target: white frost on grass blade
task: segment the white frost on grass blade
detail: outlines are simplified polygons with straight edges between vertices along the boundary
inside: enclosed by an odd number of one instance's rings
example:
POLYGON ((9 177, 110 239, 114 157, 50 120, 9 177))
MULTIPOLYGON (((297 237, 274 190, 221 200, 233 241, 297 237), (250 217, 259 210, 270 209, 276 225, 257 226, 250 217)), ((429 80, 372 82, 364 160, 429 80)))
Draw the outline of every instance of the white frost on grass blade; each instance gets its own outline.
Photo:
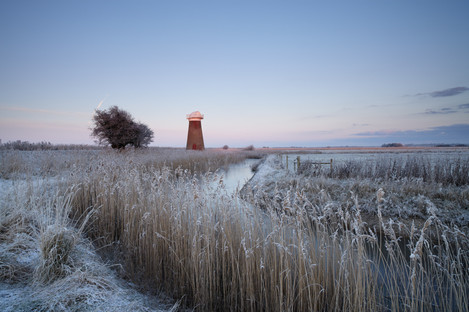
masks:
MULTIPOLYGON (((469 184, 457 185, 453 183, 436 182, 432 180, 424 182, 422 178, 415 178, 410 175, 432 169, 436 172, 444 172, 451 159, 442 158, 432 162, 422 161, 420 169, 418 161, 426 159, 415 155, 409 155, 405 157, 390 154, 387 158, 376 158, 367 162, 351 161, 346 161, 330 170, 328 166, 316 167, 303 162, 304 168, 297 174, 285 170, 280 163, 279 158, 274 155, 268 157, 248 184, 244 191, 250 189, 254 198, 258 201, 269 199, 274 199, 273 204, 277 210, 282 209, 292 210, 284 204, 290 202, 292 198, 296 196, 295 192, 301 193, 312 206, 311 210, 326 209, 330 212, 347 211, 353 212, 354 207, 360 207, 361 212, 371 226, 377 225, 378 203, 382 217, 395 219, 403 222, 414 219, 418 220, 422 225, 428 217, 434 216, 447 225, 457 225, 464 233, 469 234, 469 184), (413 165, 408 168, 402 164, 397 178, 391 175, 386 176, 387 172, 394 170, 399 161, 413 165), (351 192, 357 196, 358 206, 350 197, 351 192), (383 192, 379 198, 375 197, 379 189, 383 192), (283 202, 283 205, 277 205, 276 202, 283 202)), ((458 157, 454 166, 458 168, 459 182, 464 183, 464 171, 467 177, 469 172, 465 171, 468 166, 469 155, 458 157)), ((433 179, 441 179, 441 175, 435 173, 433 179)))
MULTIPOLYGON (((455 227, 446 226, 437 215, 422 237, 423 223, 410 227, 403 223, 405 218, 381 220, 385 231, 377 232, 365 218, 365 213, 379 206, 384 215, 399 203, 421 203, 413 213, 427 213, 443 206, 432 196, 462 195, 462 204, 468 197, 459 189, 438 191, 439 185, 426 185, 419 179, 377 180, 371 178, 288 175, 273 159, 266 161, 270 168, 259 169, 265 186, 255 186, 257 193, 246 202, 225 192, 221 182, 208 189, 206 185, 218 178, 206 172, 225 162, 223 157, 215 161, 205 153, 189 153, 164 168, 161 155, 144 152, 105 153, 94 159, 80 158, 75 167, 62 173, 55 183, 25 187, 13 202, 3 207, 10 217, 0 220, 9 229, 1 232, 4 241, 13 242, 10 233, 21 233, 35 239, 33 247, 38 249, 40 234, 46 232, 48 225, 54 224, 47 215, 37 216, 46 205, 56 206, 58 195, 66 196, 73 189, 73 215, 86 215, 91 207, 96 210, 91 223, 85 230, 87 235, 103 246, 117 246, 125 276, 135 276, 135 282, 163 289, 199 310, 283 311, 336 311, 465 310, 468 305, 469 280, 467 271, 469 243, 467 237, 455 227), (438 245, 428 238, 432 229, 443 234, 438 245), (398 228, 411 233, 405 242, 399 235, 398 228), (14 207, 27 207, 20 216, 16 214, 14 207), (409 257, 413 250, 421 259, 409 257), (48 195, 42 196, 38 190, 48 190, 48 195), (61 192, 57 192, 53 185, 61 185, 61 192), (384 194, 379 196, 378 188, 383 188, 384 194)), ((85 309, 89 303, 99 308, 108 304, 108 292, 118 293, 119 281, 101 274, 100 265, 92 265, 91 256, 81 251, 90 243, 80 238, 69 255, 70 272, 44 285, 44 289, 34 288, 29 301, 38 302, 44 298, 52 298, 42 308, 60 310, 70 302, 77 308, 85 309), (95 289, 92 296, 82 297, 84 289, 95 289), (53 289, 66 289, 64 296, 57 297, 53 289), (63 282, 78 286, 68 291, 63 282)), ((14 283, 29 283, 21 266, 12 261, 5 263, 6 272, 13 272, 14 283)), ((58 229, 72 227, 68 224, 58 222, 58 229)), ((17 236, 18 246, 29 245, 21 242, 23 236, 17 236)), ((48 173, 64 167, 60 162, 48 173)), ((343 174, 351 171, 345 166, 343 174)))
POLYGON ((178 306, 160 300, 156 297, 144 295, 136 290, 132 285, 117 278, 116 273, 106 266, 96 254, 90 242, 82 237, 80 232, 68 225, 67 209, 59 205, 61 200, 57 196, 50 198, 51 194, 57 193, 57 179, 53 182, 44 180, 24 181, 0 180, 0 311, 82 311, 86 310, 99 311, 167 311, 178 306))

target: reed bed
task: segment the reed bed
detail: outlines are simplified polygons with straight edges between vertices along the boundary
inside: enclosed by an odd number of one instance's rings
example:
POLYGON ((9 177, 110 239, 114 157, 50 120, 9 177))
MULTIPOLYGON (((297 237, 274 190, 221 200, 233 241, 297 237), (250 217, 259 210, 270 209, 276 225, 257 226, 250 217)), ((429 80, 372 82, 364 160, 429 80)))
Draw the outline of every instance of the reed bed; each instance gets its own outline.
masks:
POLYGON ((377 217, 377 208, 376 192, 380 189, 384 190, 386 195, 382 199, 381 208, 383 216, 397 218, 398 220, 421 219, 421 226, 428 217, 435 216, 442 222, 448 225, 455 225, 462 229, 465 233, 469 233, 469 216, 466 211, 469 206, 469 155, 431 157, 416 155, 407 156, 379 157, 372 161, 363 162, 352 160, 335 163, 332 170, 327 166, 316 165, 309 161, 303 161, 296 176, 284 180, 282 186, 277 188, 285 194, 292 183, 305 190, 310 201, 316 204, 324 202, 322 197, 327 196, 328 203, 345 208, 351 206, 346 199, 350 193, 356 194, 362 211, 372 214, 377 217))
POLYGON ((142 149, 129 149, 117 151, 111 149, 91 150, 67 150, 53 151, 49 150, 41 151, 0 150, 0 179, 24 179, 54 177, 68 175, 73 169, 84 170, 88 172, 95 171, 103 162, 111 159, 120 165, 130 165, 134 163, 142 164, 148 169, 166 167, 172 169, 181 168, 196 173, 214 171, 225 168, 233 163, 238 163, 247 158, 261 158, 262 154, 255 151, 209 150, 203 152, 172 148, 153 148, 142 149))
POLYGON ((469 158, 467 155, 455 158, 443 157, 433 158, 426 156, 407 155, 409 156, 379 157, 374 161, 353 160, 348 160, 336 163, 330 169, 326 166, 316 165, 315 162, 309 160, 303 161, 298 169, 298 173, 313 176, 320 176, 337 179, 348 179, 352 178, 363 179, 371 179, 377 181, 396 181, 419 180, 424 183, 437 183, 445 186, 448 185, 460 186, 469 185, 469 158))
MULTIPOLYGON (((126 256, 126 268, 136 276, 144 274, 155 287, 160 287, 177 298, 184 297, 187 304, 201 310, 268 311, 322 310, 329 307, 352 308, 355 304, 362 308, 373 309, 374 296, 370 296, 369 300, 355 292, 356 276, 347 274, 334 260, 342 258, 337 242, 322 233, 321 239, 312 239, 313 229, 308 227, 303 214, 293 218, 273 214, 266 215, 239 199, 223 193, 223 186, 207 190, 205 186, 216 178, 210 174, 194 176, 182 170, 171 171, 164 169, 149 173, 141 168, 124 168, 125 172, 112 172, 106 168, 99 179, 81 185, 74 206, 85 209, 91 205, 99 208, 89 233, 94 233, 93 239, 103 239, 102 244, 117 242, 126 256), (126 182, 116 180, 116 176, 125 177, 126 182)), ((348 266, 358 267, 367 265, 365 261, 349 261, 348 266)), ((364 272, 362 282, 366 285, 367 276, 364 272)))
MULTIPOLYGON (((117 278, 115 272, 101 260, 91 242, 83 236, 83 228, 72 221, 68 216, 72 211, 70 201, 74 192, 56 179, 2 181, 0 194, 0 311, 34 311, 167 311, 178 307, 177 303, 154 299, 150 300, 123 281, 117 278)), ((89 210, 83 217, 81 225, 87 224, 87 220, 91 215, 89 210)))
MULTIPOLYGON (((115 159, 102 162, 92 173, 75 172, 77 192, 72 205, 79 215, 91 206, 96 209, 95 219, 86 230, 98 244, 106 245, 112 243, 122 251, 127 272, 141 282, 164 291, 176 298, 184 298, 185 304, 198 310, 265 311, 375 311, 465 310, 468 305, 467 251, 469 246, 466 236, 455 227, 450 227, 432 216, 420 227, 414 224, 408 225, 383 218, 379 212, 380 232, 368 227, 362 217, 358 196, 349 196, 346 206, 331 207, 327 199, 321 204, 311 202, 299 184, 291 184, 286 195, 278 191, 277 196, 262 195, 244 201, 235 195, 227 194, 216 173, 194 174, 188 169, 160 167, 149 168, 143 164, 121 164, 115 159), (398 234, 397 228, 410 233, 404 244, 398 234), (439 241, 435 243, 427 234, 431 226, 439 241)), ((384 192, 378 188, 375 194, 378 212, 382 209, 384 192)))
MULTIPOLYGON (((467 310, 469 294, 468 261, 469 239, 458 227, 441 221, 436 214, 432 214, 420 225, 384 217, 390 192, 370 178, 351 191, 340 197, 341 203, 337 204, 328 178, 313 179, 287 175, 271 184, 274 191, 260 186, 254 194, 240 199, 239 193, 229 194, 216 170, 251 155, 243 153, 207 153, 166 150, 87 153, 73 160, 64 156, 49 157, 51 171, 28 171, 28 161, 46 161, 38 155, 26 161, 19 159, 17 167, 9 170, 2 157, 2 178, 9 177, 16 191, 7 194, 2 203, 0 246, 4 252, 0 258, 0 271, 2 280, 27 283, 33 275, 33 284, 42 285, 42 290, 33 290, 27 307, 62 310, 72 307, 86 308, 92 306, 113 309, 111 294, 120 291, 116 279, 99 277, 99 270, 109 270, 86 251, 90 240, 99 248, 109 246, 121 256, 118 260, 127 276, 140 285, 163 291, 188 307, 202 311, 433 311, 467 310), (372 192, 374 198, 365 210, 374 205, 380 225, 380 231, 367 225, 360 197, 362 188, 372 192), (34 250, 31 262, 21 261, 18 250, 34 250), (36 179, 14 180, 33 175, 51 175, 48 184, 36 179), (66 296, 57 296, 59 288, 66 290, 66 296), (408 233, 405 239, 399 235, 402 231, 408 233)), ((136 303, 123 296, 121 307, 131 307, 136 303)), ((409 186, 417 180, 408 180, 409 186)))

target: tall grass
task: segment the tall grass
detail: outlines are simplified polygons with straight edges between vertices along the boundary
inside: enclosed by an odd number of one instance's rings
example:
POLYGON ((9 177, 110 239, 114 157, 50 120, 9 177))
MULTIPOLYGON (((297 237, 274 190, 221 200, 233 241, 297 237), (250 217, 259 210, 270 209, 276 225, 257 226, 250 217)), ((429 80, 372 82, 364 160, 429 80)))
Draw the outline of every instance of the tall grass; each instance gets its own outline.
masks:
MULTIPOLYGON (((43 291, 36 291, 30 307, 40 306, 63 311, 68 306, 86 308, 103 300, 109 303, 110 294, 119 289, 113 279, 101 279, 96 273, 107 268, 93 264, 97 261, 78 257, 85 250, 81 230, 98 246, 114 246, 122 257, 120 261, 128 276, 141 285, 163 291, 197 310, 264 311, 383 311, 466 310, 469 303, 468 255, 469 245, 467 236, 456 227, 444 223, 434 214, 419 225, 383 217, 389 197, 371 178, 368 183, 357 184, 353 190, 340 197, 342 204, 336 204, 327 178, 316 179, 293 177, 274 183, 275 192, 259 187, 255 195, 241 200, 237 194, 228 194, 215 170, 227 164, 245 158, 244 154, 193 153, 157 150, 139 153, 135 151, 98 153, 76 158, 71 165, 64 165, 65 158, 50 158, 52 170, 48 173, 61 172, 48 183, 39 185, 33 178, 3 201, 16 204, 2 206, 0 245, 3 250, 0 266, 3 280, 28 280, 27 276, 32 275, 37 284, 44 285, 43 291), (381 231, 367 225, 360 197, 363 188, 373 193, 374 200, 367 203, 376 209, 381 231), (15 251, 21 244, 30 250, 36 246, 36 261, 25 266, 16 260, 15 251), (15 207, 25 206, 20 215, 15 214, 15 207), (67 296, 57 296, 60 288, 65 289, 67 296), (19 240, 17 234, 30 238, 19 240), (399 235, 406 231, 406 240, 399 235), (87 289, 95 295, 86 295, 87 289)), ((27 176, 28 162, 20 159, 18 169, 5 170, 10 179, 27 176)), ((408 180, 410 186, 417 180, 408 180)))
MULTIPOLYGON (((0 290, 0 311, 82 311, 87 310, 110 311, 156 311, 171 309, 171 305, 157 300, 150 301, 124 282, 116 278, 115 274, 96 254, 90 241, 83 237, 83 226, 87 224, 91 210, 87 210, 85 214, 77 217, 81 223, 72 222, 69 216, 73 214, 70 200, 74 193, 73 189, 68 187, 66 180, 71 175, 69 170, 58 176, 50 177, 34 177, 36 171, 28 172, 30 155, 19 153, 19 157, 26 156, 26 158, 18 159, 18 163, 25 164, 13 176, 22 178, 12 178, 8 180, 0 180, 0 290)), ((45 153, 42 157, 52 156, 50 160, 54 168, 61 167, 62 154, 53 154, 45 153)), ((84 164, 88 154, 84 153, 79 163, 84 164)))
POLYGON ((454 159, 445 157, 434 159, 422 156, 410 156, 392 157, 386 158, 380 157, 374 161, 351 160, 335 163, 331 170, 326 166, 316 165, 313 161, 307 160, 302 162, 297 173, 315 176, 322 176, 330 178, 341 179, 359 178, 360 179, 371 179, 381 181, 386 180, 399 181, 411 179, 419 179, 424 183, 439 183, 443 185, 453 185, 458 186, 469 185, 469 160, 467 156, 454 159))
POLYGON ((94 145, 76 144, 52 144, 49 142, 41 141, 43 142, 32 143, 25 141, 18 140, 16 141, 11 141, 1 144, 0 145, 0 150, 10 150, 33 151, 58 150, 99 150, 104 148, 101 146, 94 145))
MULTIPOLYGON (((153 167, 150 171, 143 163, 124 164, 109 158, 91 173, 74 172, 75 181, 69 181, 79 188, 72 204, 79 214, 92 206, 98 210, 87 232, 103 245, 113 243, 120 248, 125 256, 124 262, 129 274, 178 298, 184 297, 185 303, 199 310, 286 311, 315 311, 438 310, 466 309, 468 303, 467 258, 467 237, 455 228, 451 228, 431 216, 421 228, 387 221, 379 213, 379 218, 383 231, 379 233, 367 226, 362 218, 360 205, 356 196, 347 198, 349 210, 341 206, 331 209, 326 201, 320 205, 310 202, 304 189, 291 185, 287 196, 276 198, 261 196, 263 203, 253 199, 247 202, 226 193, 221 183, 214 187, 217 176, 211 173, 193 175, 188 170, 153 167), (396 228, 409 232, 407 244, 401 245, 396 228), (440 242, 436 244, 428 238, 427 231, 432 226, 440 242), (266 211, 257 208, 261 203, 266 211)), ((383 193, 379 190, 375 195, 378 208, 382 208, 383 193)))
POLYGON ((213 171, 224 168, 233 163, 237 163, 247 158, 262 158, 261 153, 254 151, 225 151, 209 150, 204 152, 170 148, 148 148, 144 149, 129 149, 121 151, 107 150, 88 150, 34 151, 6 150, 0 150, 0 179, 24 179, 65 176, 75 169, 93 172, 105 161, 112 161, 121 166, 125 166, 137 163, 144 165, 148 170, 165 167, 172 169, 181 168, 194 173, 213 171))
POLYGON ((332 170, 327 166, 322 166, 306 161, 301 164, 298 175, 283 182, 281 189, 287 189, 291 183, 297 184, 299 188, 304 189, 310 201, 314 203, 320 203, 324 194, 327 194, 329 202, 336 206, 354 206, 347 203, 347 198, 351 192, 357 195, 360 206, 363 211, 376 216, 377 203, 375 193, 382 188, 386 194, 381 204, 383 216, 408 220, 412 218, 421 219, 421 226, 429 216, 435 215, 439 220, 448 225, 455 225, 468 229, 469 221, 465 213, 469 204, 469 159, 467 155, 456 158, 452 157, 443 157, 435 158, 410 156, 379 157, 373 161, 358 161, 352 160, 335 163, 332 170))
MULTIPOLYGON (((90 205, 100 207, 89 233, 94 233, 95 239, 104 238, 103 245, 118 241, 126 256, 127 269, 134 274, 144 273, 154 285, 161 288, 177 297, 185 296, 186 303, 201 310, 232 310, 253 311, 316 310, 338 306, 348 309, 357 305, 370 309, 375 306, 372 295, 369 301, 355 291, 356 276, 347 274, 349 267, 344 270, 334 261, 341 258, 338 241, 331 239, 324 232, 317 235, 306 218, 306 214, 300 214, 295 218, 290 218, 285 215, 278 216, 274 213, 267 215, 234 197, 223 195, 223 188, 208 190, 203 189, 214 177, 210 174, 195 177, 180 170, 174 172, 164 169, 149 174, 139 167, 119 172, 120 180, 115 184, 115 175, 107 168, 95 176, 97 179, 81 185, 81 191, 77 194, 74 206, 84 209, 90 205)), ((348 261, 347 266, 366 266, 366 262, 348 261)), ((365 272, 363 282, 368 279, 365 272)))

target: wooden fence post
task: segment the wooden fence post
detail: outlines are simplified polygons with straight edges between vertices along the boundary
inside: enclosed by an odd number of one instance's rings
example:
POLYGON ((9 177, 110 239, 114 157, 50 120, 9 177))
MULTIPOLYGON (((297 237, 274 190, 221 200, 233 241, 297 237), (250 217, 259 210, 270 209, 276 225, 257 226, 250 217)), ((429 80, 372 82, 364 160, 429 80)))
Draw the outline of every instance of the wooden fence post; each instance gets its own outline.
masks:
POLYGON ((332 169, 333 167, 332 168, 333 164, 333 159, 331 159, 330 162, 330 169, 332 173, 332 169))

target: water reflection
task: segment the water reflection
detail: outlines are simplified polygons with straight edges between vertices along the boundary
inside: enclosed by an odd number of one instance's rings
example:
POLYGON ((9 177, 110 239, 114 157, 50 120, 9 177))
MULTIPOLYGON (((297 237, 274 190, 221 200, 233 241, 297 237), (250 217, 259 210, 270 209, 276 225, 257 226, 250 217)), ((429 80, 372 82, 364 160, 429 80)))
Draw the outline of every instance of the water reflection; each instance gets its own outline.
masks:
POLYGON ((224 187, 228 194, 233 194, 236 190, 240 190, 246 182, 250 180, 254 174, 252 170, 252 166, 258 163, 260 159, 247 159, 240 163, 230 165, 226 170, 222 170, 217 173, 223 180, 224 187))

